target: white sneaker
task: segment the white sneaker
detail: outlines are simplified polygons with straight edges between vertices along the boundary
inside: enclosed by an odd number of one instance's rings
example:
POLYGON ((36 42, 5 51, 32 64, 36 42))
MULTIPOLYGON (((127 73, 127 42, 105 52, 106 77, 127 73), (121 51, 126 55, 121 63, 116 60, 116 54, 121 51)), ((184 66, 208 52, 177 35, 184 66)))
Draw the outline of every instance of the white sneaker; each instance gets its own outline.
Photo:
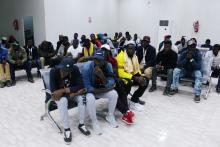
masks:
POLYGON ((107 123, 108 121, 113 128, 118 128, 118 125, 115 119, 114 115, 107 115, 106 117, 107 123))
POLYGON ((130 109, 141 112, 142 111, 144 111, 144 107, 138 103, 133 103, 135 102, 130 101, 129 105, 130 103, 130 109))
POLYGON ((95 123, 92 125, 94 133, 97 135, 102 135, 102 131, 100 127, 97 123, 95 123))

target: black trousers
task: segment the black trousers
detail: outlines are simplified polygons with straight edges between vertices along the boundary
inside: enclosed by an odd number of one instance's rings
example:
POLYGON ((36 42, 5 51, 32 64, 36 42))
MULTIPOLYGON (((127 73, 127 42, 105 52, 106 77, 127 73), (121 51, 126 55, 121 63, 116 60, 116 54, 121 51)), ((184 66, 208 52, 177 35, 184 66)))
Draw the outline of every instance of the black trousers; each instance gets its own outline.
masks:
POLYGON ((129 80, 127 84, 125 84, 125 82, 121 79, 119 78, 115 80, 116 82, 115 90, 116 90, 118 94, 118 98, 116 107, 122 114, 126 114, 126 113, 129 109, 128 104, 127 97, 130 92, 132 84, 131 80, 130 82, 129 80))
MULTIPOLYGON (((138 85, 139 87, 134 93, 131 99, 132 102, 137 103, 139 102, 139 98, 143 95, 148 86, 149 82, 149 79, 145 77, 144 77, 146 81, 146 85, 145 86, 141 86, 138 82, 134 80, 133 83, 133 85, 138 85)), ((142 76, 138 74, 136 75, 132 76, 134 77, 135 76, 142 76)))
POLYGON ((33 78, 31 72, 31 67, 28 63, 27 61, 25 62, 21 65, 19 66, 16 64, 11 64, 10 62, 10 68, 11 80, 14 81, 15 81, 15 71, 17 68, 21 68, 26 70, 27 76, 29 78, 33 78))

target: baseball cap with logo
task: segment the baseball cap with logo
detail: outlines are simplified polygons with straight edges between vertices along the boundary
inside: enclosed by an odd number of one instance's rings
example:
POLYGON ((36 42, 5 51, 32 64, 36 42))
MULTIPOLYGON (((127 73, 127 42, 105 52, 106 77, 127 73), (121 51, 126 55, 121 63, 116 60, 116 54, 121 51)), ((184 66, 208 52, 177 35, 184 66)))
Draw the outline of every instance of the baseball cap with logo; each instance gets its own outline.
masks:
POLYGON ((103 60, 104 60, 105 56, 103 51, 100 50, 96 52, 95 53, 93 57, 94 59, 103 60))
POLYGON ((57 67, 62 70, 65 71, 72 71, 73 69, 73 67, 74 63, 72 59, 68 57, 65 57, 60 63, 57 67))
POLYGON ((105 44, 100 47, 108 50, 111 50, 109 45, 107 44, 105 44))

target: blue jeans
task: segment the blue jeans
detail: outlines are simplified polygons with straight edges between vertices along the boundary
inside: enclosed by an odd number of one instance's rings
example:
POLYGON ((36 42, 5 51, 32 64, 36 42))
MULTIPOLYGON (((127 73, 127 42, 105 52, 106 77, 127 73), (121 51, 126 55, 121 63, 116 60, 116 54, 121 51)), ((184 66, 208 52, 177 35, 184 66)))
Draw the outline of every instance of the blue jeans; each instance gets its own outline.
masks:
MULTIPOLYGON (((196 95, 200 95, 201 93, 202 78, 202 74, 200 70, 196 70, 192 72, 190 76, 195 80, 194 90, 194 94, 196 95)), ((177 89, 179 85, 179 78, 184 77, 186 74, 186 70, 178 68, 175 68, 173 72, 173 82, 171 86, 171 89, 177 89)))
POLYGON ((36 65, 38 72, 41 68, 42 70, 42 68, 41 64, 40 59, 35 59, 31 60, 28 60, 28 69, 31 70, 32 68, 32 64, 34 63, 36 65))

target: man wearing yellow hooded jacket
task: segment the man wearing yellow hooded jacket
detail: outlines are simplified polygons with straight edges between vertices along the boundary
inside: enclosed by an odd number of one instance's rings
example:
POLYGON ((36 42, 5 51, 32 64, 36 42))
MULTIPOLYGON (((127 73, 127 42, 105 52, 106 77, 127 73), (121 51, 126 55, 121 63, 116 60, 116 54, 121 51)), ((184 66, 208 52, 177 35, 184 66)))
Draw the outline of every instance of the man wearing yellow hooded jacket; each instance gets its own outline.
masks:
POLYGON ((135 46, 133 42, 129 42, 126 46, 125 49, 127 50, 123 51, 123 50, 117 55, 116 59, 118 63, 118 71, 119 77, 126 80, 126 79, 131 80, 133 81, 133 85, 137 85, 139 86, 138 88, 133 94, 131 98, 130 104, 130 108, 137 111, 143 111, 144 109, 142 105, 146 104, 145 103, 145 102, 140 100, 140 98, 144 93, 148 86, 149 82, 149 81, 146 77, 142 76, 138 59, 135 53, 135 46))

